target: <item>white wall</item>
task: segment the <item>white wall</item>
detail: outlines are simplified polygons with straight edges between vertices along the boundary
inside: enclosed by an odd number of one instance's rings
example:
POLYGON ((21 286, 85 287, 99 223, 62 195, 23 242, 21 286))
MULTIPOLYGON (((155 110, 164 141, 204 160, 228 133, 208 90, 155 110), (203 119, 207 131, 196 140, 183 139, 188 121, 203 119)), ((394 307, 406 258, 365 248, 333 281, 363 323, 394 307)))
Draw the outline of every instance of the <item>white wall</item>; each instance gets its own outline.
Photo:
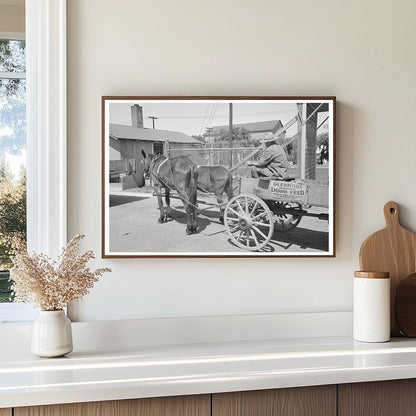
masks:
POLYGON ((25 13, 24 6, 23 2, 17 1, 15 6, 11 1, 10 4, 0 4, 0 32, 25 32, 25 13))
POLYGON ((391 198, 401 205, 402 223, 416 231, 416 155, 415 134, 416 112, 416 4, 413 0, 393 2, 385 0, 352 0, 347 2, 330 0, 271 1, 267 0, 177 0, 173 1, 101 0, 69 0, 68 4, 69 150, 69 234, 86 233, 85 248, 92 248, 99 258, 101 241, 100 222, 100 95, 336 95, 338 99, 337 154, 337 257, 333 259, 135 259, 96 261, 113 268, 113 273, 104 277, 78 307, 78 320, 89 320, 178 316, 351 310, 352 305, 351 278, 358 265, 358 253, 361 242, 370 233, 384 226, 382 207, 391 198))

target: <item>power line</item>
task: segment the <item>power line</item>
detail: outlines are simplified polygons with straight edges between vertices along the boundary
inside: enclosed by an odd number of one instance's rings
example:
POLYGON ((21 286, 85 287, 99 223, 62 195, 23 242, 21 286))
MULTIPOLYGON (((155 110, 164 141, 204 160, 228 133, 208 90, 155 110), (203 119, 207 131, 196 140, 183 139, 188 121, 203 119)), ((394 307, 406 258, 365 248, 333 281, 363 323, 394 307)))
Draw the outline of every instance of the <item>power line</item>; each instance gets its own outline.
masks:
POLYGON ((207 123, 207 125, 210 125, 212 122, 215 116, 215 113, 217 109, 218 105, 219 104, 215 103, 212 110, 211 114, 207 123))
MULTIPOLYGON (((201 126, 200 135, 202 134, 202 131, 205 125, 205 128, 211 124, 211 123, 217 107, 217 103, 214 103, 209 114, 207 118, 205 117, 201 126)), ((208 111, 207 112, 208 114, 208 111)))
POLYGON ((210 105, 210 103, 208 103, 204 117, 204 118, 201 124, 199 136, 203 135, 202 134, 202 132, 205 122, 209 109, 210 105))
MULTIPOLYGON (((240 113, 235 114, 240 117, 241 116, 250 116, 261 115, 274 114, 278 115, 280 113, 288 113, 293 112, 293 109, 287 109, 283 110, 273 111, 264 112, 260 112, 240 113)), ((167 116, 169 115, 163 116, 159 115, 159 118, 164 119, 201 119, 201 116, 167 116)), ((226 114, 222 115, 220 114, 213 117, 214 118, 226 118, 228 117, 226 114)), ((204 119, 205 121, 206 116, 205 114, 204 119)))

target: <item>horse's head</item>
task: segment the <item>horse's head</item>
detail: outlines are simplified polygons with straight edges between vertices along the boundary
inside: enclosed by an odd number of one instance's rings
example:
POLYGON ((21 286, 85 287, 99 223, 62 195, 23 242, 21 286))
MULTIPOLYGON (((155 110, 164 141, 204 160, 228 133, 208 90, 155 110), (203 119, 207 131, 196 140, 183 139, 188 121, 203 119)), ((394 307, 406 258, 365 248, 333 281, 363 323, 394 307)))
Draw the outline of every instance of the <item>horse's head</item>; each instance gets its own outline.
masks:
POLYGON ((153 154, 147 154, 142 148, 143 161, 142 159, 144 175, 146 179, 149 179, 150 175, 150 173, 151 163, 154 156, 153 154))

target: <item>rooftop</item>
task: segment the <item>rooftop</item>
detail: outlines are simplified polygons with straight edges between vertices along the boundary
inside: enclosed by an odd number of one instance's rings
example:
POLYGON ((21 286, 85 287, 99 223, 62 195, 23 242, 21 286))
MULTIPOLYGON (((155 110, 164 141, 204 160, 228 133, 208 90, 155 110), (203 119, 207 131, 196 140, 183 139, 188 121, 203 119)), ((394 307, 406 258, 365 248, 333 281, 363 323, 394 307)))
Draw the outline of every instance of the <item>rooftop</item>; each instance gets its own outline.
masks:
MULTIPOLYGON (((264 132, 270 132, 275 133, 279 128, 283 126, 282 122, 279 120, 269 120, 267 121, 253 122, 247 123, 233 124, 233 128, 243 128, 247 130, 251 133, 264 132)), ((219 135, 221 130, 228 130, 229 126, 227 125, 220 126, 216 126, 212 127, 212 131, 211 135, 219 135)))
POLYGON ((173 143, 201 144, 201 142, 194 138, 184 133, 180 132, 165 130, 143 128, 139 128, 135 127, 117 124, 110 124, 110 136, 116 139, 128 139, 132 140, 155 141, 164 141, 168 140, 173 143))

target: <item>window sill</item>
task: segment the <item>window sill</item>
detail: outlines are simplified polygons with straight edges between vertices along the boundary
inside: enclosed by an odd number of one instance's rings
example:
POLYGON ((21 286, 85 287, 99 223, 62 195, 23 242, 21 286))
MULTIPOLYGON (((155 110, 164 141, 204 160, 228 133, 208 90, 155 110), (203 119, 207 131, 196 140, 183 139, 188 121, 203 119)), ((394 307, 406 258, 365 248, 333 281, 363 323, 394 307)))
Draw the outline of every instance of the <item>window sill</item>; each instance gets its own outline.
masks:
POLYGON ((0 303, 0 325, 19 325, 32 322, 36 316, 36 312, 33 308, 31 304, 18 303, 14 303, 0 303))

